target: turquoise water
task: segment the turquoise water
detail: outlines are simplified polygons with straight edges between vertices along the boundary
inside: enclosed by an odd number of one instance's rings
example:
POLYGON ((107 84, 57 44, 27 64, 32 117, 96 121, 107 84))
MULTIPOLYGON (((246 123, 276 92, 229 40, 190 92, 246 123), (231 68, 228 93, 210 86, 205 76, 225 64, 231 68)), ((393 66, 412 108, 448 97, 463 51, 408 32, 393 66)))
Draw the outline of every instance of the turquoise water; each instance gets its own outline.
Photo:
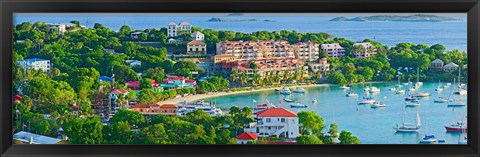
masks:
MULTIPOLYGON (((447 50, 457 49, 463 51, 467 51, 467 28, 466 15, 458 17, 465 21, 447 22, 368 22, 344 21, 328 21, 336 16, 350 16, 342 14, 331 15, 320 14, 312 16, 307 16, 300 14, 291 14, 284 16, 273 16, 276 14, 271 14, 236 16, 224 16, 227 14, 196 15, 198 14, 130 14, 126 15, 102 14, 16 14, 14 17, 14 24, 18 24, 24 22, 32 22, 41 21, 49 23, 68 23, 72 20, 78 20, 81 24, 91 28, 96 23, 100 23, 109 28, 115 30, 119 30, 123 24, 129 25, 134 30, 143 30, 149 28, 156 28, 167 27, 167 24, 172 21, 179 23, 182 21, 188 21, 194 26, 219 30, 230 30, 240 32, 248 33, 265 30, 269 31, 290 30, 295 30, 298 32, 314 32, 312 33, 324 32, 348 39, 354 41, 360 41, 369 38, 387 45, 391 47, 401 42, 410 42, 418 44, 426 44, 431 45, 439 43, 445 45, 447 50), (213 17, 220 17, 232 19, 257 19, 260 21, 254 22, 206 22, 213 17), (263 22, 264 19, 275 20, 275 22, 263 22)), ((349 15, 352 16, 362 16, 362 14, 349 15)))
MULTIPOLYGON (((371 95, 376 99, 387 105, 386 108, 373 109, 368 105, 359 105, 356 103, 357 99, 353 97, 346 97, 347 90, 341 89, 338 85, 305 88, 307 93, 303 94, 295 93, 291 95, 297 101, 309 105, 306 109, 300 109, 290 108, 289 104, 283 101, 284 96, 273 91, 267 91, 248 93, 212 98, 205 101, 211 102, 222 108, 228 108, 234 105, 242 107, 247 106, 253 107, 253 99, 258 102, 255 104, 265 103, 267 99, 278 107, 283 107, 297 112, 303 110, 314 111, 322 117, 326 125, 334 122, 338 124, 340 130, 347 130, 351 132, 360 139, 363 144, 418 144, 419 140, 426 134, 433 134, 440 140, 446 140, 445 144, 458 144, 458 140, 461 133, 456 133, 446 132, 444 125, 461 120, 467 114, 467 107, 448 107, 446 103, 442 104, 432 102, 437 96, 448 97, 452 91, 453 85, 441 92, 436 92, 435 89, 439 83, 425 83, 419 90, 431 92, 429 97, 419 99, 422 106, 404 108, 404 95, 398 95, 394 92, 387 89, 394 86, 397 83, 376 83, 372 85, 381 89, 380 93, 371 95), (422 123, 422 127, 418 133, 396 133, 392 126, 402 123, 402 109, 405 109, 405 122, 410 123, 415 123, 416 110, 420 113, 422 123), (314 97, 318 101, 315 105, 311 102, 314 97)), ((364 95, 362 83, 352 86, 352 90, 359 94, 360 100, 364 95)), ((463 100, 466 100, 466 96, 462 96, 463 100)))

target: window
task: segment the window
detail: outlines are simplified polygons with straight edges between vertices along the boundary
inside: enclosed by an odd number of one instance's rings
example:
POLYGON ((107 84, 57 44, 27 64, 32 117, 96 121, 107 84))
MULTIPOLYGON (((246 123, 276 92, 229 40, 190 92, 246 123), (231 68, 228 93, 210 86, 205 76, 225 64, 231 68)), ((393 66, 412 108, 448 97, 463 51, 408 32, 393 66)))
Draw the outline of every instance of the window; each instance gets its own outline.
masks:
POLYGON ((281 118, 281 122, 285 122, 285 118, 281 118))
POLYGON ((272 119, 268 118, 266 120, 267 123, 271 122, 271 120, 272 119))

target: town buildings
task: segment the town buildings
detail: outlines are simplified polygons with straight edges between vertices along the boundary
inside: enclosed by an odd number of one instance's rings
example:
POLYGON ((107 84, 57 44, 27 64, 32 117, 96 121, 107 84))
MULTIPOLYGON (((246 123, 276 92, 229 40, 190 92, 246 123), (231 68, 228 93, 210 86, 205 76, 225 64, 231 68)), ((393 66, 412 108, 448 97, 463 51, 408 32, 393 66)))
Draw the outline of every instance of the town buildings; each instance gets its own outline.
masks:
POLYGON ((157 104, 153 103, 155 104, 137 104, 133 106, 132 106, 130 110, 142 113, 144 115, 160 115, 158 114, 167 115, 176 115, 178 107, 176 105, 170 104, 165 104, 161 105, 157 104))
POLYGON ((293 48, 291 46, 287 41, 283 40, 277 40, 279 41, 271 40, 261 40, 257 41, 223 41, 216 43, 216 55, 233 55, 237 59, 253 59, 270 58, 275 57, 290 58, 294 58, 295 56, 293 52, 293 48))
POLYGON ((436 59, 430 63, 430 69, 428 69, 432 72, 444 71, 443 70, 444 65, 444 61, 442 61, 442 60, 437 58, 438 59, 436 59))
POLYGON ((187 44, 187 54, 200 55, 205 55, 207 52, 207 48, 206 44, 203 41, 199 40, 194 40, 188 43, 187 44))
POLYGON ((183 34, 184 33, 191 33, 192 25, 189 23, 185 21, 183 22, 182 22, 177 25, 176 23, 172 22, 169 23, 167 29, 167 36, 170 37, 176 37, 183 34))
POLYGON ((235 60, 235 56, 231 55, 216 55, 212 57, 213 63, 213 69, 214 71, 218 71, 222 70, 222 63, 223 61, 230 62, 235 60))
POLYGON ((23 68, 25 69, 29 69, 40 70, 44 72, 50 72, 51 69, 50 60, 46 60, 38 58, 30 58, 32 59, 21 60, 17 61, 17 64, 23 68))
POLYGON ((111 91, 110 91, 108 95, 108 107, 109 111, 115 111, 120 108, 127 108, 128 106, 128 100, 127 98, 128 92, 127 90, 119 89, 115 89, 111 91))
MULTIPOLYGON (((140 81, 128 81, 126 84, 127 88, 128 88, 135 91, 140 90, 141 90, 140 85, 140 81)), ((155 92, 158 92, 158 90, 161 90, 160 85, 160 83, 152 79, 150 79, 150 80, 152 84, 152 86, 155 92)))
POLYGON ((281 107, 279 108, 269 108, 265 110, 256 113, 256 122, 252 125, 245 128, 245 132, 250 132, 255 133, 261 136, 269 137, 275 135, 279 137, 288 138, 295 138, 300 135, 299 132, 299 123, 297 114, 294 112, 281 107))
POLYGON ((451 62, 447 64, 443 67, 443 69, 446 73, 447 72, 457 71, 459 69, 459 65, 456 64, 452 62, 451 62))
POLYGON ((305 70, 304 67, 305 63, 296 58, 270 58, 266 59, 258 59, 242 60, 226 61, 222 61, 222 71, 226 73, 230 73, 233 68, 237 69, 239 73, 245 72, 247 75, 252 76, 254 71, 262 77, 262 78, 266 76, 268 71, 271 74, 278 71, 281 75, 285 71, 289 71, 292 73, 297 70, 305 70), (253 69, 249 66, 253 63, 257 64, 257 69, 253 69))
POLYGON ((319 59, 319 44, 317 44, 313 42, 299 42, 292 45, 292 46, 295 57, 296 58, 297 58, 304 61, 315 61, 319 59))
POLYGON ((190 79, 180 76, 166 76, 168 77, 164 79, 164 81, 159 85, 163 88, 170 88, 168 89, 177 88, 181 88, 186 87, 195 88, 197 84, 196 81, 197 80, 190 79))
POLYGON ((338 58, 342 58, 345 54, 345 49, 338 44, 340 43, 334 43, 330 44, 322 44, 320 50, 322 52, 326 52, 329 57, 338 58))
POLYGON ((204 40, 204 34, 198 31, 196 31, 192 33, 191 36, 193 39, 193 40, 197 40, 202 41, 204 40))
POLYGON ((309 67, 312 71, 313 72, 315 73, 319 71, 322 72, 326 72, 330 70, 330 65, 327 60, 327 58, 323 58, 321 59, 317 62, 309 62, 307 63, 309 67))
POLYGON ((377 54, 376 51, 375 47, 370 43, 368 42, 365 42, 361 43, 357 43, 353 44, 353 50, 354 58, 364 58, 373 56, 377 54), (355 49, 356 46, 360 47, 359 49, 355 49))

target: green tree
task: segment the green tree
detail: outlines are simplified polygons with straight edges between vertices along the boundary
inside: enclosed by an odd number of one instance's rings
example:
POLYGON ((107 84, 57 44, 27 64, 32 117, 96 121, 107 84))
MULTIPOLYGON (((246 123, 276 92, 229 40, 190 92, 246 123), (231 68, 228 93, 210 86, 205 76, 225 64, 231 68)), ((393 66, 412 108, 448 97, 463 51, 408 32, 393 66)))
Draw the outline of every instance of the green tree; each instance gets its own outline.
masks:
POLYGON ((320 135, 320 134, 324 127, 323 118, 322 118, 314 112, 312 111, 300 111, 298 114, 299 119, 299 123, 301 124, 300 128, 301 134, 303 134, 307 135, 310 133, 312 133, 314 135, 320 135))
POLYGON ((322 142, 317 136, 313 135, 300 135, 302 136, 298 136, 296 139, 299 144, 323 144, 323 140, 322 142))
POLYGON ((76 117, 72 119, 67 122, 64 129, 65 133, 69 138, 69 142, 73 144, 101 144, 103 140, 103 134, 102 132, 103 126, 98 116, 92 116, 94 117, 80 118, 76 118, 76 117))
POLYGON ((143 78, 140 82, 140 89, 153 89, 153 85, 152 84, 151 79, 145 78, 143 78))
POLYGON ((360 144, 360 140, 355 136, 352 135, 352 133, 344 130, 342 130, 339 137, 340 143, 341 144, 360 144))
POLYGON ((142 89, 139 94, 138 98, 141 104, 149 104, 154 102, 156 98, 155 95, 155 91, 152 89, 142 89))
POLYGON ((123 121, 128 123, 129 125, 133 126, 133 125, 137 126, 142 125, 145 121, 145 120, 142 114, 139 112, 127 110, 123 110, 121 109, 108 121, 112 123, 114 123, 123 121))

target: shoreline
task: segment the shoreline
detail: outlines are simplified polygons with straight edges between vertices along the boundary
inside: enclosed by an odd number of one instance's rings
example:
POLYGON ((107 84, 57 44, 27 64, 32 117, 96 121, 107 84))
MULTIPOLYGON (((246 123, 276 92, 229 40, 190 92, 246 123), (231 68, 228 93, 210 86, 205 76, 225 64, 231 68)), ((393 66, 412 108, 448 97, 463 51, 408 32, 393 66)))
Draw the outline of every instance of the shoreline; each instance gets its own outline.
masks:
MULTIPOLYGON (((238 94, 249 93, 265 91, 272 90, 283 87, 283 86, 279 87, 275 87, 258 89, 230 92, 219 92, 203 94, 190 95, 185 97, 178 97, 162 101, 158 101, 157 104, 161 105, 166 104, 172 104, 176 105, 179 102, 185 100, 188 102, 193 102, 198 101, 204 99, 208 99, 218 97, 231 95, 238 94)), ((326 83, 324 84, 320 84, 300 85, 293 85, 287 86, 290 88, 300 87, 305 88, 317 87, 326 86, 341 86, 337 84, 326 83)), ((356 84, 366 84, 375 83, 373 84, 380 83, 387 83, 390 81, 371 81, 373 82, 355 83, 356 84)))

